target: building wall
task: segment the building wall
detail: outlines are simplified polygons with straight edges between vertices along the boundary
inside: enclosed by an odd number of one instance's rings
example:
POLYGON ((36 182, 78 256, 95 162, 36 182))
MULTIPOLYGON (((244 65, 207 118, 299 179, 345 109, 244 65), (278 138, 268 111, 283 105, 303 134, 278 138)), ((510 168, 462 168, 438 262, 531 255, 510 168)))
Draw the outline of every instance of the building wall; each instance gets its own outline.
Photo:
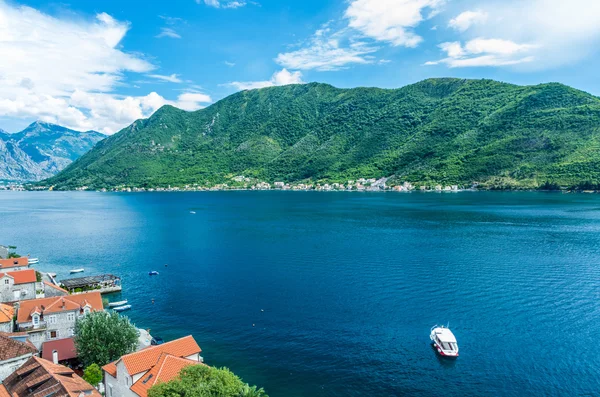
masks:
POLYGON ((68 295, 66 292, 59 290, 55 288, 50 287, 44 284, 44 295, 46 298, 51 297, 64 296, 68 295))
POLYGON ((6 246, 0 245, 0 258, 5 259, 7 259, 9 254, 8 249, 6 246))
POLYGON ((22 356, 11 359, 10 360, 0 361, 0 382, 5 381, 3 380, 15 371, 29 359, 33 354, 28 354, 22 356))
MULTIPOLYGON (((76 320, 78 316, 78 311, 68 311, 57 313, 45 314, 40 321, 44 321, 46 324, 46 329, 30 333, 31 337, 30 339, 36 348, 41 349, 43 343, 47 341, 68 338, 72 337, 73 335, 76 320), (53 331, 57 332, 55 337, 51 336, 53 331)), ((26 323, 18 323, 19 328, 31 326, 31 322, 26 323)))
POLYGON ((6 332, 8 333, 13 332, 13 323, 11 320, 10 322, 2 323, 0 323, 0 332, 6 332))
POLYGON ((36 290, 35 283, 28 283, 15 285, 13 279, 5 276, 0 279, 0 302, 13 302, 17 300, 28 300, 36 298, 36 290), (15 299, 14 291, 26 291, 26 294, 24 295, 20 293, 18 299, 15 299), (8 281, 8 284, 5 282, 8 281))
POLYGON ((133 384, 133 380, 131 376, 128 375, 127 371, 123 362, 119 361, 117 364, 117 378, 112 377, 111 375, 104 371, 104 382, 106 397, 140 397, 130 390, 130 388, 133 384), (110 394, 112 388, 112 395, 110 394))

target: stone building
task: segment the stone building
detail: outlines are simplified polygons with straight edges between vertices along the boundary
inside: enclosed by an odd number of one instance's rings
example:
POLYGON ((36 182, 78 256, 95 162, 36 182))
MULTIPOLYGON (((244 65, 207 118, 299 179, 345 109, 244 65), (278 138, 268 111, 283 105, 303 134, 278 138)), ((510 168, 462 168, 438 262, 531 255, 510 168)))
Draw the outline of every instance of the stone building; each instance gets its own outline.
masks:
POLYGON ((11 336, 11 334, 0 334, 0 382, 1 382, 15 371, 32 356, 38 354, 37 349, 31 343, 26 340, 26 337, 18 336, 11 336))
POLYGON ((203 359, 200 355, 201 349, 191 335, 160 345, 151 347, 123 356, 119 359, 102 367, 104 374, 105 397, 147 397, 147 390, 159 382, 166 382, 178 376, 181 369, 187 366, 201 364, 203 359))
POLYGON ((7 259, 9 254, 9 250, 8 247, 1 245, 0 246, 0 259, 7 259))
POLYGON ((0 332, 4 332, 9 333, 13 331, 13 327, 14 325, 13 321, 14 313, 14 309, 12 306, 0 303, 0 332))
POLYGON ((35 270, 31 269, 26 270, 10 271, 0 272, 0 302, 13 302, 32 299, 36 299, 36 275, 35 270))
POLYGON ((103 311, 102 295, 98 292, 83 293, 85 294, 54 297, 37 299, 19 302, 17 312, 17 328, 21 331, 28 332, 31 342, 40 350, 43 343, 47 341, 72 337, 74 334, 74 329, 76 320, 93 311, 103 311))

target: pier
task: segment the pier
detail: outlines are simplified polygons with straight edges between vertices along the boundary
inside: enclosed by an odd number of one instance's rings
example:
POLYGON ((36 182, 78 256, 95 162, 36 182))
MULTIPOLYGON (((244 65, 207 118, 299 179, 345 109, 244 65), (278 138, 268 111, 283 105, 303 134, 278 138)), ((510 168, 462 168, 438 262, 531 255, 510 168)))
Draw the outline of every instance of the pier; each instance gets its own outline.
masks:
POLYGON ((61 280, 59 284, 71 294, 76 294, 93 291, 98 291, 102 294, 122 291, 121 278, 111 274, 104 274, 102 275, 90 276, 61 280))

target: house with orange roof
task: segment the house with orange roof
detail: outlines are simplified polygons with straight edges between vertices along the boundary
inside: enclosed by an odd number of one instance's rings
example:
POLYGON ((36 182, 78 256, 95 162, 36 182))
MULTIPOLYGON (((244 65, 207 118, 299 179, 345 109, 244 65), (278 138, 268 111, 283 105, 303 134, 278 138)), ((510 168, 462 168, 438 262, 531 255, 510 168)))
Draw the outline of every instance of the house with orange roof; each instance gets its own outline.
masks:
POLYGON ((152 346, 130 354, 123 356, 117 360, 102 367, 104 374, 105 397, 147 397, 148 390, 157 383, 169 381, 177 377, 182 368, 192 365, 201 365, 204 358, 200 357, 201 349, 192 336, 187 336, 182 338, 156 346, 152 346))
POLYGON ((100 292, 90 292, 76 295, 60 296, 22 301, 18 303, 16 324, 19 331, 28 332, 31 342, 40 350, 42 345, 46 341, 73 337, 74 333, 74 329, 76 320, 91 312, 104 310, 100 292))
POLYGON ((0 332, 4 332, 9 333, 13 331, 14 324, 13 321, 14 314, 14 310, 13 306, 7 305, 0 302, 0 332))
POLYGON ((6 378, 0 386, 0 397, 80 397, 84 396, 97 397, 102 397, 100 393, 91 385, 80 377, 71 369, 65 366, 53 363, 45 359, 34 356, 29 359, 19 368, 6 378))
POLYGON ((29 257, 20 257, 18 258, 0 259, 0 271, 13 271, 18 270, 27 269, 29 265, 29 257))
POLYGON ((27 340, 23 340, 17 335, 13 336, 13 334, 0 334, 0 383, 2 381, 16 370, 26 361, 31 357, 38 354, 38 350, 27 340))
POLYGON ((0 270, 0 302, 13 302, 22 300, 35 299, 36 297, 36 272, 32 269, 26 269, 28 270, 8 271, 0 270))

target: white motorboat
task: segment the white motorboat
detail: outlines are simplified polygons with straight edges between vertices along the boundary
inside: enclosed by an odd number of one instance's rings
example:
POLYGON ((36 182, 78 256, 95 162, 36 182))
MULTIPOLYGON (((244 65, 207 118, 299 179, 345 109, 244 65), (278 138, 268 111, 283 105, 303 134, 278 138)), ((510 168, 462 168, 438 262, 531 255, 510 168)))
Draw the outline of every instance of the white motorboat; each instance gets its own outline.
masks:
POLYGON ((117 307, 126 305, 128 302, 128 300, 123 300, 121 301, 115 302, 111 302, 107 305, 110 307, 117 307))
POLYGON ((84 269, 82 268, 78 269, 74 269, 70 270, 71 275, 72 274, 75 273, 79 273, 84 272, 84 269))
POLYGON ((28 260, 28 264, 31 265, 38 264, 39 262, 39 258, 29 258, 28 260))
POLYGON ((132 306, 130 305, 123 305, 125 306, 115 307, 113 310, 117 312, 122 312, 131 309, 132 306))
POLYGON ((430 338, 439 355, 444 357, 455 358, 459 356, 459 350, 456 338, 452 332, 448 327, 435 325, 431 329, 430 338))

